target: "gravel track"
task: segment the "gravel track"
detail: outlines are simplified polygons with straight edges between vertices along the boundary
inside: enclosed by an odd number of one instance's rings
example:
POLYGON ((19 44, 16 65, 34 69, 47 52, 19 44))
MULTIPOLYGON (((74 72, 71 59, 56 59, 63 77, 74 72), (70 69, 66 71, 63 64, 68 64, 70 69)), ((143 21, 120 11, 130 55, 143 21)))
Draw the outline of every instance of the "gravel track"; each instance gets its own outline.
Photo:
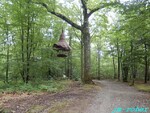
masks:
POLYGON ((105 81, 95 81, 98 83, 102 84, 103 86, 102 90, 95 96, 93 101, 87 108, 83 113, 150 113, 150 93, 146 93, 137 91, 134 87, 131 87, 126 84, 118 82, 112 81, 107 81, 103 80, 105 81), (118 108, 118 111, 114 111, 115 108, 118 108), (141 109, 141 108, 146 108, 145 111, 141 109), (141 110, 140 112, 140 108, 141 110))

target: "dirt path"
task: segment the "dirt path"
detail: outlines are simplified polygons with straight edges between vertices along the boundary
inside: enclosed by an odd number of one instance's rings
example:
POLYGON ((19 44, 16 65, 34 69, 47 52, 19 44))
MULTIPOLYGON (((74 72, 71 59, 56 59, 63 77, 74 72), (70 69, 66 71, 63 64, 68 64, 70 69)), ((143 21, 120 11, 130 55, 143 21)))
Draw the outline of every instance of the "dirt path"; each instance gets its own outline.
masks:
POLYGON ((74 86, 70 89, 67 91, 61 93, 55 94, 51 94, 45 93, 41 95, 35 95, 23 98, 24 99, 15 99, 8 101, 4 103, 4 106, 11 109, 14 113, 150 113, 150 110, 147 108, 150 108, 150 93, 147 93, 139 92, 132 87, 130 87, 127 85, 122 83, 111 81, 96 81, 96 83, 100 86, 88 86, 84 87, 79 85, 74 86), (118 108, 118 112, 113 112, 114 108, 118 108), (132 111, 133 109, 140 110, 141 110, 141 111, 132 111), (142 108, 145 109, 142 111, 142 108), (98 87, 101 86, 102 88, 98 87), (146 112, 143 111, 145 110, 146 112))
MULTIPOLYGON (((72 110, 74 111, 73 109, 83 110, 85 109, 92 98, 93 97, 99 92, 100 88, 99 86, 93 85, 87 85, 83 86, 83 85, 77 82, 76 84, 76 82, 69 87, 71 88, 66 88, 68 89, 64 91, 59 93, 50 93, 46 92, 41 94, 20 94, 22 95, 16 94, 5 94, 1 96, 0 95, 1 106, 3 106, 6 110, 7 112, 5 113, 73 113, 72 110), (77 108, 81 107, 80 108, 80 109, 77 108)), ((0 113, 1 113, 1 109, 0 108, 0 113)), ((77 113, 76 111, 75 113, 77 113)))
POLYGON ((87 109, 87 110, 82 113, 150 113, 150 109, 149 111, 150 105, 150 93, 146 93, 140 92, 136 90, 132 87, 130 87, 126 84, 121 83, 112 81, 98 81, 104 86, 100 92, 94 97, 94 101, 92 103, 87 109), (114 109, 114 108, 118 108, 118 112, 115 110, 114 109), (142 108, 146 108, 145 111, 143 110, 142 109, 142 108))

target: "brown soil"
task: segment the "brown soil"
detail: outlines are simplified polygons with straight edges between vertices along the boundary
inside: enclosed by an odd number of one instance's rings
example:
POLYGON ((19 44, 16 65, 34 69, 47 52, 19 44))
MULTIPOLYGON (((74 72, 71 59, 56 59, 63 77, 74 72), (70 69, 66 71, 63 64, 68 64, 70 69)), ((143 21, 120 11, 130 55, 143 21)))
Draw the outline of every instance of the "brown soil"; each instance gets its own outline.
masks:
MULTIPOLYGON (((6 112, 9 113, 13 112, 16 113, 132 113, 134 112, 129 110, 134 109, 140 109, 142 108, 147 109, 146 113, 149 113, 150 113, 150 93, 141 92, 137 91, 134 87, 131 87, 126 84, 120 82, 107 80, 103 80, 101 81, 93 81, 98 84, 96 85, 84 85, 84 86, 78 83, 73 84, 70 88, 62 92, 54 94, 47 93, 39 94, 23 94, 18 97, 16 97, 20 95, 6 95, 1 96, 0 98, 2 102, 1 102, 4 107, 11 110, 11 112, 6 112), (12 96, 12 98, 8 99, 3 99, 7 97, 11 97, 12 96), (121 111, 116 111, 119 110, 121 111)), ((139 112, 137 110, 137 113, 145 113, 146 112, 139 112)))
POLYGON ((83 111, 87 106, 85 106, 91 103, 92 97, 96 95, 100 89, 100 87, 96 85, 84 85, 84 86, 79 83, 74 83, 70 88, 62 92, 58 93, 49 93, 47 92, 43 93, 27 94, 29 93, 17 94, 4 94, 0 96, 0 103, 6 110, 7 108, 7 112, 12 113, 77 113, 72 111, 76 111, 76 109, 83 111), (80 104, 83 103, 85 104, 80 104))

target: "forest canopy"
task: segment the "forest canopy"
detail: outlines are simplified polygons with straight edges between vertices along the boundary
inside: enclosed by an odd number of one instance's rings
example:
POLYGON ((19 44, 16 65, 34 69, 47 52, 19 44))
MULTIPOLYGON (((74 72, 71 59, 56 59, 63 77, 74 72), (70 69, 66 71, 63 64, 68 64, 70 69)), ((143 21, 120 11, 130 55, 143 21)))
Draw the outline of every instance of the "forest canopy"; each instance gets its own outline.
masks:
POLYGON ((76 80, 80 80, 84 83, 91 83, 92 79, 117 79, 125 82, 130 81, 134 82, 134 81, 139 79, 144 81, 146 84, 150 79, 150 39, 150 5, 149 0, 133 0, 129 1, 117 0, 41 0, 1 0, 0 3, 0 82, 9 83, 14 82, 16 83, 21 82, 26 83, 36 81, 47 80, 64 79, 64 78, 76 80), (57 57, 58 52, 53 49, 53 44, 57 43, 62 32, 64 28, 65 38, 72 50, 67 53, 67 57, 63 58, 57 57))

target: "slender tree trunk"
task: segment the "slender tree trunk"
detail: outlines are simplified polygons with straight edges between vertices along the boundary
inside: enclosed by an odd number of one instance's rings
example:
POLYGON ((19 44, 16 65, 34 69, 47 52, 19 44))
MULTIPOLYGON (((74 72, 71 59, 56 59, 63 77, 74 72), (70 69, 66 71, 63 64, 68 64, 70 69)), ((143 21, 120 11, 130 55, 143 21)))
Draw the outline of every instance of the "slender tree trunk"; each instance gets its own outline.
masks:
POLYGON ((144 83, 147 83, 148 73, 148 62, 147 49, 147 45, 145 43, 145 58, 144 56, 145 64, 145 79, 144 83))
POLYGON ((117 77, 116 70, 115 60, 115 57, 113 55, 113 63, 114 75, 114 79, 118 78, 117 77))
POLYGON ((128 64, 126 64, 125 60, 122 65, 122 71, 123 75, 122 73, 123 78, 123 82, 128 82, 128 73, 129 69, 128 64))
POLYGON ((98 79, 99 81, 101 77, 100 72, 100 58, 101 60, 100 48, 98 44, 98 50, 97 48, 98 52, 97 54, 98 56, 98 79))
MULTIPOLYGON (((72 79, 72 51, 70 51, 69 54, 69 68, 68 66, 69 70, 69 78, 72 79)), ((69 40, 69 44, 71 48, 72 46, 72 36, 70 36, 69 40)))
POLYGON ((131 66, 132 80, 132 84, 130 85, 134 85, 136 77, 137 71, 137 69, 135 59, 135 55, 133 53, 134 47, 133 46, 133 42, 131 40, 131 46, 130 44, 131 48, 131 66))
POLYGON ((8 81, 9 73, 9 38, 8 34, 9 36, 8 31, 8 25, 5 26, 7 27, 6 31, 7 43, 6 41, 7 49, 7 53, 6 57, 7 55, 6 64, 6 83, 10 82, 8 81))
POLYGON ((132 81, 132 85, 134 85, 137 74, 137 68, 135 64, 132 68, 132 77, 133 75, 132 81))
POLYGON ((118 60, 118 79, 120 82, 120 53, 119 46, 118 37, 117 39, 117 48, 118 60))
POLYGON ((69 80, 70 79, 72 78, 72 59, 71 52, 69 52, 68 55, 69 56, 65 58, 65 74, 69 80))
POLYGON ((68 78, 69 77, 68 74, 68 58, 65 58, 65 74, 68 78))
POLYGON ((80 41, 81 45, 81 59, 80 57, 81 61, 81 79, 84 84, 84 49, 83 40, 83 36, 81 34, 81 43, 80 41))
POLYGON ((24 50, 24 31, 23 26, 22 24, 21 31, 21 52, 22 66, 21 75, 24 82, 25 82, 25 63, 24 50))
POLYGON ((150 81, 150 77, 149 68, 149 59, 148 62, 148 76, 147 81, 150 81))
MULTIPOLYGON (((30 62, 31 50, 31 46, 30 37, 31 39, 30 34, 31 26, 30 19, 30 15, 28 11, 28 17, 27 24, 28 22, 27 27, 27 31, 26 44, 27 42, 26 49, 27 52, 26 57, 26 83, 28 83, 29 79, 29 78, 30 74, 29 76, 30 68, 30 62)), ((29 6, 28 7, 29 9, 29 6)))
POLYGON ((26 64, 27 62, 26 67, 26 82, 27 84, 29 80, 29 76, 30 64, 30 59, 29 52, 30 54, 29 41, 29 35, 28 33, 27 40, 27 45, 26 50, 27 48, 27 54, 26 58, 27 56, 26 61, 27 59, 26 64))
POLYGON ((100 54, 98 57, 98 80, 102 79, 101 78, 101 75, 100 72, 101 74, 100 70, 101 72, 100 67, 100 54))
MULTIPOLYGON (((23 19, 22 18, 20 32, 21 46, 21 57, 22 63, 21 76, 24 83, 25 83, 26 79, 25 75, 26 76, 25 60, 24 49, 25 44, 24 46, 24 42, 25 38, 24 40, 25 35, 25 31, 23 21, 25 20, 23 19)), ((20 12, 22 12, 22 5, 20 2, 20 12)))
POLYGON ((66 75, 70 80, 70 56, 68 56, 67 60, 66 58, 67 62, 67 69, 66 72, 67 70, 67 75, 66 75))

